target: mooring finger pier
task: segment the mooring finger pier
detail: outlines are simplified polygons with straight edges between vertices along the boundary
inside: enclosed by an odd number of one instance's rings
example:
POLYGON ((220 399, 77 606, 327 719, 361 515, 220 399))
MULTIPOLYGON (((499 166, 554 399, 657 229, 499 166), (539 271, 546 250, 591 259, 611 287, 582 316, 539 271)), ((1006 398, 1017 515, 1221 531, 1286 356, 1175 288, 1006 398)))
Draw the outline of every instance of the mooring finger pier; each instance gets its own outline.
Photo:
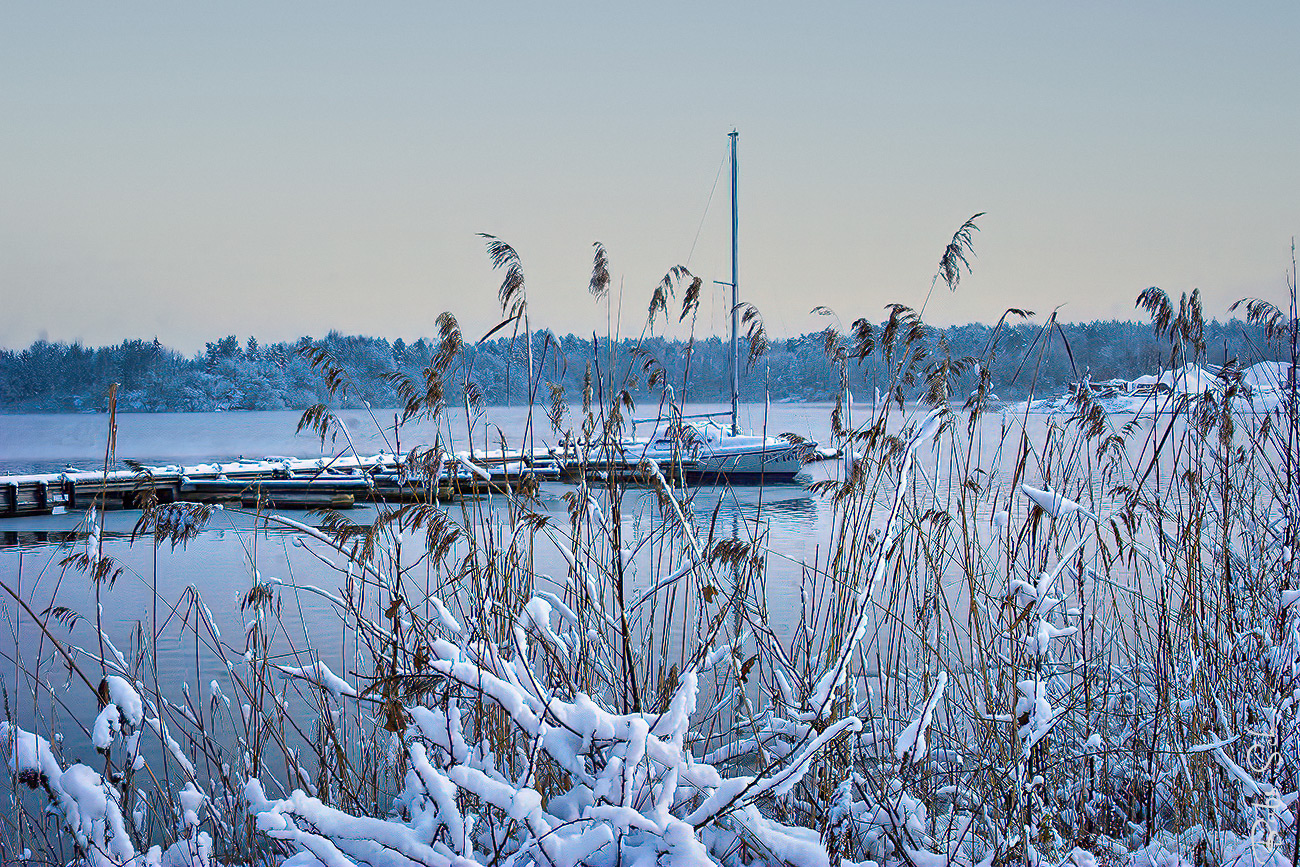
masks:
POLYGON ((68 468, 62 472, 0 476, 0 518, 56 513, 95 506, 109 509, 138 508, 149 503, 193 502, 235 505, 251 508, 347 508, 359 502, 451 501, 457 497, 524 488, 561 477, 555 463, 488 456, 481 463, 452 457, 433 473, 411 473, 401 457, 382 453, 378 455, 316 458, 272 457, 191 465, 143 466, 128 470, 87 471, 68 468))

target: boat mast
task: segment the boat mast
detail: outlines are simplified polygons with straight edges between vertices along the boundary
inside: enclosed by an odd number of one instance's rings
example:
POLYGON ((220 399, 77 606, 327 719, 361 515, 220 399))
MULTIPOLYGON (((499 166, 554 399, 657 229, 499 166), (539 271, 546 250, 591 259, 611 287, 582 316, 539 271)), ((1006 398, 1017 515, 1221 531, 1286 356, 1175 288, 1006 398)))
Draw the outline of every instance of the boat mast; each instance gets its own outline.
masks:
POLYGON ((731 435, 738 435, 739 356, 738 347, 739 304, 738 295, 738 256, 737 149, 738 131, 734 130, 729 134, 730 142, 731 176, 731 316, 730 350, 731 354, 731 435))

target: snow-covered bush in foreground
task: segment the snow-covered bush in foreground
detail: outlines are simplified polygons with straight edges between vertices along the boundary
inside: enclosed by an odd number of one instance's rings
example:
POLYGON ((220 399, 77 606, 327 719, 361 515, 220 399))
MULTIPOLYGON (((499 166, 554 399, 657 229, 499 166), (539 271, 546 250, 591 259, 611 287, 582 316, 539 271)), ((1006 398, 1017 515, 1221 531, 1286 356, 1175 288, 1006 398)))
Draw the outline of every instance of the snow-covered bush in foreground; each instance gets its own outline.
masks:
MULTIPOLYGON (((79 762, 64 769, 56 758, 48 740, 5 721, 0 723, 0 752, 15 780, 31 789, 43 791, 48 800, 50 813, 58 823, 58 830, 69 837, 79 862, 99 867, 213 867, 211 835, 198 829, 198 811, 204 799, 191 783, 176 796, 185 807, 180 838, 164 849, 156 844, 137 854, 135 840, 141 827, 141 814, 124 814, 122 790, 93 769, 79 762)), ((112 699, 99 719, 118 719, 124 711, 135 727, 142 722, 141 700, 131 685, 122 679, 113 676, 112 699)), ((109 743, 97 721, 95 733, 96 747, 106 750, 109 743)))

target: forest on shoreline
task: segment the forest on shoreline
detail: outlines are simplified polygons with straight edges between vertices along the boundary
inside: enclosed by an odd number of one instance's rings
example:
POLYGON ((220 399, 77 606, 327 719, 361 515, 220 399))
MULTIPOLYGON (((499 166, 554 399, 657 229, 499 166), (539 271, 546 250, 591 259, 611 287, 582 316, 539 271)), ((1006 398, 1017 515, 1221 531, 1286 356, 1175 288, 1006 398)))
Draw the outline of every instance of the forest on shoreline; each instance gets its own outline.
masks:
MULTIPOLYGON (((155 340, 132 339, 106 348, 40 340, 21 350, 0 349, 0 412, 84 412, 104 409, 110 384, 117 382, 119 411, 156 412, 301 409, 329 400, 326 385, 310 357, 323 349, 349 380, 343 406, 399 406, 398 381, 403 374, 417 381, 439 349, 439 340, 423 338, 413 342, 330 332, 325 338, 265 344, 231 335, 206 344, 205 350, 189 357, 155 340)), ((1169 363, 1168 346, 1148 324, 1126 321, 1039 324, 1005 322, 999 327, 977 324, 936 328, 920 324, 923 345, 933 364, 964 358, 980 359, 988 368, 994 393, 1007 400, 1057 393, 1086 374, 1096 381, 1154 373, 1169 363)), ((611 354, 609 341, 536 330, 533 334, 533 360, 545 392, 535 399, 550 401, 549 382, 561 388, 569 400, 580 400, 588 375, 598 391, 601 381, 632 382, 634 399, 658 395, 660 378, 672 385, 678 400, 700 402, 726 400, 729 394, 728 344, 716 336, 687 341, 654 337, 616 341, 611 354)), ((741 393, 744 400, 829 401, 840 390, 840 370, 827 351, 827 331, 765 343, 764 351, 741 369, 741 393)), ((467 343, 447 381, 470 386, 485 405, 527 403, 527 346, 523 334, 467 343)), ((1260 327, 1234 320, 1205 322, 1205 342, 1211 363, 1239 359, 1244 363, 1272 357, 1260 327)), ((849 388, 864 398, 890 380, 886 353, 848 361, 849 388)), ((881 323, 875 333, 883 339, 889 323, 881 323)), ((924 387, 920 380, 909 385, 914 394, 924 387)), ((447 394, 449 402, 460 402, 460 394, 447 394)), ((974 366, 965 376, 974 387, 974 366)), ((748 357, 749 345, 742 340, 742 355, 748 357)))

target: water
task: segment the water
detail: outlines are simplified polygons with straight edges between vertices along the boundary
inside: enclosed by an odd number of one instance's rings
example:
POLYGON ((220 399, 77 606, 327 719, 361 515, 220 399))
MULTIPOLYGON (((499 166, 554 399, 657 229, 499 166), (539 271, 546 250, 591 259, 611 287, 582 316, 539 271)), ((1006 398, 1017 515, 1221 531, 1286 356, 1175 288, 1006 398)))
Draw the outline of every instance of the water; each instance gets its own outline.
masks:
MULTIPOLYGON (((155 546, 151 537, 131 538, 138 511, 107 513, 103 549, 121 571, 111 589, 103 589, 102 634, 128 658, 141 647, 141 635, 157 634, 158 680, 170 700, 206 707, 209 681, 228 684, 227 665, 240 665, 251 615, 243 603, 255 577, 337 593, 347 576, 305 549, 300 534, 231 510, 216 513, 207 530, 184 547, 155 546), (210 616, 212 627, 193 628, 210 616)), ((704 488, 696 490, 693 511, 721 537, 767 534, 766 594, 771 628, 784 643, 802 617, 800 590, 802 566, 825 556, 834 522, 831 499, 811 493, 807 484, 839 473, 839 462, 812 465, 801 483, 755 488, 704 488)), ((42 618, 62 606, 80 617, 70 630, 56 619, 46 620, 50 636, 80 647, 77 664, 94 684, 100 678, 99 645, 92 585, 84 574, 61 564, 68 554, 86 550, 84 531, 75 528, 79 515, 0 520, 0 578, 42 618)), ((341 439, 323 451, 317 437, 295 434, 296 412, 118 415, 117 456, 149 463, 182 463, 219 458, 333 454, 344 446, 341 439)), ((5 688, 6 714, 53 732, 73 719, 88 725, 94 714, 94 699, 56 655, 48 636, 5 594, 0 594, 0 684, 5 688)), ((26 472, 103 466, 105 415, 0 415, 0 470, 26 472)), ((355 638, 343 632, 335 606, 319 594, 284 592, 273 648, 284 665, 301 666, 320 658, 339 674, 357 670, 355 638)), ((741 425, 771 433, 789 431, 829 444, 830 405, 779 404, 744 407, 741 425)), ((408 448, 435 435, 430 425, 403 428, 400 442, 393 436, 391 411, 339 413, 357 453, 408 448)), ((996 469, 991 484, 1007 485, 1023 420, 993 413, 980 421, 976 446, 989 451, 975 462, 996 469), (1006 453, 992 451, 1005 438, 1006 453)), ((498 447, 501 433, 514 446, 526 426, 526 409, 493 407, 476 423, 476 444, 498 447)), ((653 492, 632 489, 623 502, 625 540, 638 540, 662 523, 653 492)), ((945 453, 933 448, 919 455, 918 470, 940 498, 950 495, 945 453)), ((533 508, 567 527, 566 484, 545 484, 533 508)), ((411 538, 405 548, 414 594, 435 591, 436 577, 418 558, 419 539, 411 538)), ((633 556, 628 578, 634 599, 664 575, 645 557, 633 556)), ((537 547, 536 572, 563 577, 567 564, 544 539, 537 547)), ((1050 418, 1030 416, 1025 433, 1039 447, 1056 428, 1050 418)), ((464 447, 464 420, 438 432, 456 447, 464 447)), ((364 525, 374 518, 373 506, 348 511, 349 519, 364 525)), ((483 504, 505 524, 505 498, 492 498, 483 504)), ((540 413, 533 422, 539 443, 554 439, 540 413)), ((90 760, 89 752, 70 745, 64 759, 90 760)), ((715 411, 723 407, 698 405, 687 412, 715 411)), ((1042 483, 1031 465, 1025 480, 1042 483)), ((655 626, 647 622, 643 628, 647 643, 655 626)))

